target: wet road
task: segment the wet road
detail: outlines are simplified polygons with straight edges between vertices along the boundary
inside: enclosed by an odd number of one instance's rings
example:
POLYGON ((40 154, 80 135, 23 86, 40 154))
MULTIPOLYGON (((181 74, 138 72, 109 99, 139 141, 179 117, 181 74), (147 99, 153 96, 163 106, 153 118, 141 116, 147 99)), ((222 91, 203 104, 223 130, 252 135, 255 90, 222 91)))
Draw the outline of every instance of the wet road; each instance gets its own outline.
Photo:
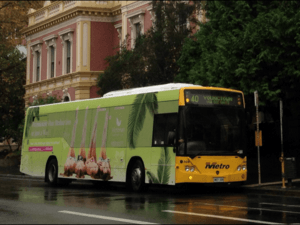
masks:
POLYGON ((71 224, 86 223, 93 224, 97 223, 112 224, 142 223, 187 224, 191 223, 200 224, 258 224, 295 223, 300 222, 300 198, 294 197, 284 197, 280 196, 244 193, 235 189, 231 189, 204 187, 189 188, 185 190, 178 190, 174 188, 160 188, 152 187, 145 193, 140 194, 128 192, 123 185, 112 185, 104 187, 95 186, 87 182, 75 182, 67 187, 50 187, 41 180, 0 177, 0 213, 1 223, 38 223, 71 224))

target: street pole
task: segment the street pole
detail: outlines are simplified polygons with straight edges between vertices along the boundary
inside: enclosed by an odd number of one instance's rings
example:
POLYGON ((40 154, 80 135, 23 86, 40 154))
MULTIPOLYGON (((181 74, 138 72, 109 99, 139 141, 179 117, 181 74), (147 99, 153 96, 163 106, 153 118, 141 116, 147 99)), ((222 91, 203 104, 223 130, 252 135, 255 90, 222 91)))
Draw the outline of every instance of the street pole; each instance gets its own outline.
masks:
POLYGON ((259 134, 260 136, 259 127, 259 103, 258 92, 256 91, 255 90, 254 95, 256 110, 256 117, 257 131, 257 135, 256 133, 257 137, 256 136, 257 140, 257 146, 258 162, 258 184, 261 185, 261 176, 260 159, 260 141, 259 134))
POLYGON ((280 123, 281 139, 281 156, 280 161, 281 161, 282 177, 282 188, 286 188, 285 183, 285 172, 284 159, 283 142, 283 127, 282 123, 283 113, 283 108, 282 99, 280 99, 280 123))

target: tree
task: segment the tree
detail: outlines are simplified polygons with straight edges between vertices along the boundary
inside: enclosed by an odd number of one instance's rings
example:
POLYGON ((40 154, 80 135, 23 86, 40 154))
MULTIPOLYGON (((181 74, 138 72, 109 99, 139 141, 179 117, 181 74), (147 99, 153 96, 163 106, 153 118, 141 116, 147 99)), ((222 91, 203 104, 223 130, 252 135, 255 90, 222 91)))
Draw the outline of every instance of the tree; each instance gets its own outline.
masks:
POLYGON ((35 100, 31 103, 29 103, 29 106, 34 106, 41 105, 52 104, 61 102, 62 100, 55 95, 53 96, 49 95, 51 96, 48 96, 44 98, 42 96, 38 96, 36 100, 35 100))
POLYGON ((21 44, 23 40, 22 34, 20 30, 28 26, 28 19, 27 14, 30 8, 37 9, 42 7, 44 1, 1 1, 0 4, 0 36, 2 36, 2 43, 6 46, 16 46, 21 44))
POLYGON ((0 50, 2 54, 0 57, 0 63, 2 70, 0 68, 0 117, 1 115, 0 124, 0 137, 4 137, 8 142, 8 144, 12 137, 20 146, 22 137, 19 134, 19 130, 22 129, 22 122, 24 119, 24 108, 25 106, 23 97, 25 93, 25 90, 23 86, 25 84, 26 70, 26 58, 16 49, 12 47, 6 48, 0 43, 0 50), (11 68, 10 64, 16 65, 11 68))
POLYGON ((180 67, 180 73, 176 81, 190 82, 203 85, 233 88, 242 90, 246 94, 252 94, 256 89, 260 94, 261 101, 274 101, 283 96, 287 91, 296 90, 299 86, 300 69, 299 64, 300 37, 299 33, 300 29, 300 3, 297 1, 207 1, 205 8, 209 22, 200 24, 200 30, 194 35, 195 39, 190 39, 186 40, 179 63, 180 67))
POLYGON ((192 33, 196 19, 193 15, 200 6, 200 2, 196 1, 192 4, 186 4, 185 2, 175 1, 165 2, 167 1, 152 1, 155 18, 154 25, 144 34, 139 35, 135 41, 135 45, 133 49, 129 49, 129 39, 121 46, 121 50, 116 55, 105 58, 108 65, 103 74, 99 75, 98 82, 99 91, 98 94, 102 95, 107 92, 112 90, 136 87, 141 87, 166 83, 173 82, 175 77, 179 70, 179 66, 176 63, 181 54, 182 46, 185 38, 192 33), (189 29, 187 27, 187 21, 191 21, 189 29))
POLYGON ((23 99, 25 92, 23 85, 25 85, 26 71, 26 59, 24 55, 18 51, 15 47, 22 43, 23 39, 20 30, 28 25, 28 20, 27 15, 29 8, 34 8, 36 9, 42 6, 42 1, 1 1, 0 4, 0 118, 0 136, 7 140, 11 151, 10 140, 14 140, 18 144, 18 148, 21 146, 24 121, 24 109, 25 105, 23 99))

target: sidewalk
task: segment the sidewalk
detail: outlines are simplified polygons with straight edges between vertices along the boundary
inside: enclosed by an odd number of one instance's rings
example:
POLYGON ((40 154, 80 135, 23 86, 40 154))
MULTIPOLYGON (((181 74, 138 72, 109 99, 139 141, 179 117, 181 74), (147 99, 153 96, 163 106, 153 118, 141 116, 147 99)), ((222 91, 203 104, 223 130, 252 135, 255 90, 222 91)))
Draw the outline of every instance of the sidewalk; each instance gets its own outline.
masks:
POLYGON ((288 184, 288 183, 285 184, 286 188, 282 188, 282 181, 275 182, 263 183, 261 185, 257 184, 254 184, 244 185, 241 187, 249 192, 264 194, 270 194, 275 195, 300 197, 300 179, 294 179, 293 181, 292 179, 292 184, 290 188, 288 184))

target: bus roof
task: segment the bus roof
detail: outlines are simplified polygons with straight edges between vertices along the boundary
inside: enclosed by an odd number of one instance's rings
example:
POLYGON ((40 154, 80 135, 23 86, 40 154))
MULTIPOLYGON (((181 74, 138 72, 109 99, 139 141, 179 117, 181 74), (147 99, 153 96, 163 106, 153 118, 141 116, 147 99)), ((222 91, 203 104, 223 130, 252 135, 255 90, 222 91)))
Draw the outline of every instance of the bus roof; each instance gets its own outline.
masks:
POLYGON ((184 83, 167 83, 169 84, 157 85, 145 87, 135 88, 122 90, 114 91, 109 92, 103 95, 103 98, 113 97, 120 96, 124 96, 138 94, 149 93, 166 91, 171 90, 177 90, 181 88, 186 87, 196 86, 201 87, 201 85, 197 85, 184 83))
POLYGON ((113 97, 117 97, 134 95, 146 93, 160 92, 167 91, 178 90, 184 87, 193 87, 191 86, 198 87, 202 87, 201 85, 197 85, 185 83, 167 83, 169 84, 158 85, 136 88, 113 91, 107 93, 103 95, 103 97, 88 99, 84 99, 66 102, 62 102, 49 104, 43 105, 31 106, 28 108, 43 107, 48 107, 53 105, 57 105, 70 104, 77 102, 81 102, 86 101, 84 102, 90 101, 94 101, 98 99, 108 99, 113 97))

